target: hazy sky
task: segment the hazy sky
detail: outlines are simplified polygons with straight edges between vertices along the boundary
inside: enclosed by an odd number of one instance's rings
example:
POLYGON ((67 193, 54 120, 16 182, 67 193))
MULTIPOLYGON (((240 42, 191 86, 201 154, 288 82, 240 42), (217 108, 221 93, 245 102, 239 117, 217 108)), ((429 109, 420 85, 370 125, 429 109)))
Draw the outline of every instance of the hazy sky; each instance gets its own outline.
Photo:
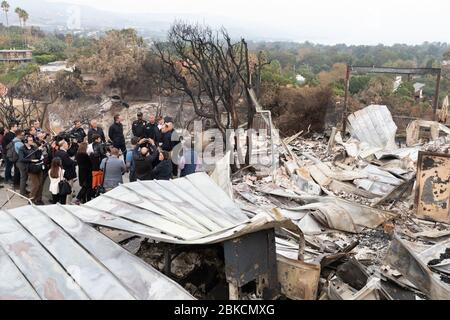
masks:
POLYGON ((55 2, 68 2, 87 5, 106 10, 119 12, 186 13, 202 15, 207 23, 214 22, 213 16, 220 16, 231 24, 258 30, 263 37, 265 33, 285 35, 292 40, 303 41, 308 40, 325 43, 349 43, 366 44, 387 43, 421 43, 425 41, 435 41, 450 42, 450 0, 444 0, 288 0, 63 0, 51 0, 55 2))

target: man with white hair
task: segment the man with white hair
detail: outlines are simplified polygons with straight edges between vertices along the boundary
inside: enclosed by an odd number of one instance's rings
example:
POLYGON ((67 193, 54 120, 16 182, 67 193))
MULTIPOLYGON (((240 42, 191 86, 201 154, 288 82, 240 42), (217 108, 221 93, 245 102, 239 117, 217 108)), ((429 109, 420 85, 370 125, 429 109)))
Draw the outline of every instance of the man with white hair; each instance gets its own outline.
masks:
POLYGON ((98 124, 96 119, 92 119, 90 123, 90 127, 88 133, 88 144, 92 144, 93 142, 93 136, 97 134, 98 135, 101 137, 101 141, 104 143, 106 142, 105 135, 101 127, 98 127, 98 124))

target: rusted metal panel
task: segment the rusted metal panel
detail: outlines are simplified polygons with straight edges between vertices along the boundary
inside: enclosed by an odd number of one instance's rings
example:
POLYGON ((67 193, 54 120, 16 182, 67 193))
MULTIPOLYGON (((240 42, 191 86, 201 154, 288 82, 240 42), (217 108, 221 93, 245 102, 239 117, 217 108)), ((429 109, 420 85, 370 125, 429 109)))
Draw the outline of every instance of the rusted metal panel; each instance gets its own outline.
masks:
POLYGON ((419 156, 417 178, 415 206, 417 210, 416 215, 421 218, 439 222, 450 223, 450 154, 440 154, 424 152, 420 152, 419 156))
POLYGON ((316 300, 320 275, 320 265, 307 263, 297 260, 289 259, 280 255, 277 257, 278 267, 278 279, 281 285, 281 292, 290 299, 297 300, 316 300))
POLYGON ((272 299, 279 294, 279 285, 277 277, 276 249, 275 244, 275 237, 274 228, 245 235, 239 238, 224 242, 225 270, 227 281, 230 285, 230 297, 234 298, 236 288, 240 288, 246 284, 255 280, 260 284, 261 294, 264 299, 272 299), (263 286, 260 282, 264 282, 263 286))
POLYGON ((395 236, 385 257, 385 263, 398 271, 409 281, 432 300, 450 300, 450 286, 447 285, 435 278, 430 270, 410 248, 399 238, 395 236))

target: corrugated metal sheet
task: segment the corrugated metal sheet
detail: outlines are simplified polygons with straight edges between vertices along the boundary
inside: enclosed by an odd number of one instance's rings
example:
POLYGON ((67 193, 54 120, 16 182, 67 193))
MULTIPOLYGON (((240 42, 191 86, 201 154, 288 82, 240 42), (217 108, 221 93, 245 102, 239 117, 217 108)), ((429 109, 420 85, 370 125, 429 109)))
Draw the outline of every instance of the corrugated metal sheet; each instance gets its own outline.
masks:
POLYGON ((397 129, 397 127, 394 122, 391 114, 387 106, 379 105, 371 105, 348 116, 348 130, 352 136, 362 142, 366 143, 371 147, 375 147, 386 150, 393 150, 397 149, 395 142, 395 136, 397 129))
POLYGON ((28 206, 8 211, 0 211, 0 299, 18 299, 81 300, 94 299, 98 300, 111 299, 131 300, 136 299, 194 299, 191 295, 180 286, 136 257, 90 226, 61 206, 35 207, 28 206))
POLYGON ((29 206, 7 211, 0 211, 0 272, 0 298, 37 299, 190 299, 194 298, 177 284, 139 259, 90 226, 95 225, 129 232, 163 242, 181 244, 208 244, 221 242, 254 232, 282 225, 287 219, 275 217, 268 213, 261 213, 250 219, 228 195, 205 173, 197 173, 184 178, 167 181, 147 181, 124 184, 82 206, 66 206, 56 205, 39 207, 29 206))
POLYGON ((107 193, 93 200, 82 207, 66 207, 74 214, 86 222, 107 227, 126 231, 146 236, 158 241, 182 244, 201 244, 221 242, 234 236, 243 230, 254 230, 254 225, 259 229, 261 225, 275 221, 268 215, 258 215, 251 220, 228 195, 205 173, 196 173, 187 177, 168 181, 140 181, 122 185, 107 193))

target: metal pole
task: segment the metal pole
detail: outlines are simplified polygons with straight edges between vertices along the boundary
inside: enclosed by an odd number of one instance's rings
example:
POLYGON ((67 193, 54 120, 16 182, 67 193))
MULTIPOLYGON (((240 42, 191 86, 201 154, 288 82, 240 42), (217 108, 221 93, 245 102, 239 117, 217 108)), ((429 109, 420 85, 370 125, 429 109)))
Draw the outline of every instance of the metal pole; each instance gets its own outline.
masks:
POLYGON ((433 108, 433 121, 436 121, 437 110, 439 102, 440 89, 441 75, 441 71, 440 69, 437 76, 436 85, 436 90, 434 103, 433 108))
POLYGON ((343 117, 343 135, 345 135, 346 130, 346 126, 348 109, 348 105, 349 87, 350 83, 351 69, 350 65, 347 65, 346 77, 345 88, 344 110, 343 117))
POLYGON ((272 160, 272 180, 275 184, 276 182, 277 171, 278 167, 276 161, 275 153, 274 136, 273 129, 273 125, 272 120, 271 113, 270 111, 268 112, 270 128, 271 149, 272 156, 271 154, 272 160))

